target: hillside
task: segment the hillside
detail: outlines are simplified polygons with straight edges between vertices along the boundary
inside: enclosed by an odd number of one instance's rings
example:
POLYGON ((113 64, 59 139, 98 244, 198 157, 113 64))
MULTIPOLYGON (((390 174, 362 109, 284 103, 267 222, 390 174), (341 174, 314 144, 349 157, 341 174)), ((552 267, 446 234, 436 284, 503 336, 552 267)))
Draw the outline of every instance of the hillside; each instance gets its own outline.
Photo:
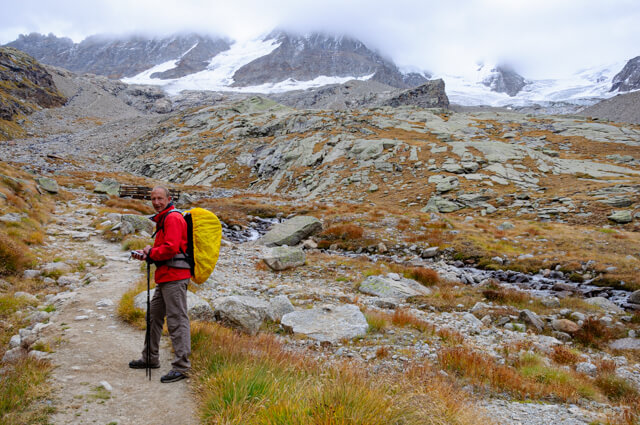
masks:
MULTIPOLYGON (((537 116, 496 108, 449 108, 443 80, 401 90, 375 81, 350 82, 286 96, 193 91, 170 97, 160 89, 47 67, 52 82, 68 101, 60 107, 35 110, 24 123, 24 137, 0 142, 0 253, 17 266, 0 270, 3 363, 0 384, 1 413, 16 423, 152 423, 159 417, 175 422, 300 423, 301 418, 322 418, 322 423, 399 424, 436 423, 470 425, 480 423, 543 425, 632 424, 640 417, 640 149, 640 127, 636 124, 600 121, 580 116, 537 116), (130 250, 147 245, 153 229, 148 201, 118 197, 118 185, 152 186, 162 183, 182 192, 175 202, 183 210, 197 205, 214 211, 223 223, 221 255, 213 275, 191 293, 193 370, 190 379, 169 387, 126 368, 126 362, 139 355, 146 283, 142 268, 127 257, 130 250), (142 412, 151 388, 158 403, 142 412), (167 408, 175 398, 185 400, 180 410, 167 408)), ((163 373, 171 354, 167 348, 162 355, 163 373)))
POLYGON ((604 100, 596 104, 581 110, 578 114, 584 116, 613 121, 617 121, 635 124, 640 124, 640 91, 636 91, 631 93, 619 94, 612 98, 604 100))
POLYGON ((31 57, 18 50, 10 48, 0 48, 0 140, 6 140, 24 134, 18 121, 23 121, 26 116, 41 108, 51 108, 63 105, 67 100, 57 89, 50 74, 36 61, 31 57))

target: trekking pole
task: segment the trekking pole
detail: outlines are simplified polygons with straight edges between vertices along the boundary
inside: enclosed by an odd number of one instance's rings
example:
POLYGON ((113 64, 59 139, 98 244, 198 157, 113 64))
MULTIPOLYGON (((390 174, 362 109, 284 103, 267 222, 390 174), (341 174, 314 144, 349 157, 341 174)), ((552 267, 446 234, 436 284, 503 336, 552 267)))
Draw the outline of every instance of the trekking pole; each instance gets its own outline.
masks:
POLYGON ((151 321, 150 318, 151 314, 150 307, 150 264, 151 263, 147 262, 147 295, 146 334, 146 373, 151 381, 150 353, 150 325, 151 321))

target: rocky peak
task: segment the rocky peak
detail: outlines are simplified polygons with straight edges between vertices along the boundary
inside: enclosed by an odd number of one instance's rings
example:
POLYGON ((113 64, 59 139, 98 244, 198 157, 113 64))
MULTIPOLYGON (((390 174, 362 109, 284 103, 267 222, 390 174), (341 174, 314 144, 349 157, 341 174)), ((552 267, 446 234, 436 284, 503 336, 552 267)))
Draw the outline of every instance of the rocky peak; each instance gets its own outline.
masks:
POLYGON ((62 67, 75 72, 85 72, 117 78, 133 76, 156 65, 172 60, 179 60, 177 66, 170 70, 157 74, 157 78, 175 78, 199 71, 205 68, 209 59, 221 52, 228 49, 230 45, 228 41, 220 38, 195 34, 179 34, 167 37, 149 37, 137 35, 125 37, 117 37, 102 35, 91 36, 77 44, 66 38, 58 38, 53 35, 45 36, 38 34, 30 34, 26 36, 22 36, 7 45, 21 50, 48 64, 62 67))
POLYGON ((615 75, 612 81, 612 87, 610 91, 614 91, 617 90, 621 92, 625 92, 640 89, 640 56, 638 56, 628 61, 621 71, 615 75))
POLYGON ((394 87, 405 88, 426 82, 427 78, 411 74, 409 77, 401 73, 393 63, 370 49, 362 42, 347 36, 335 36, 319 33, 300 35, 293 34, 282 31, 274 31, 264 39, 275 39, 280 45, 269 54, 261 57, 240 68, 234 75, 235 86, 240 87, 279 82, 290 78, 301 81, 311 80, 320 76, 361 77, 372 75, 371 79, 394 87))
POLYGON ((527 84, 524 78, 508 66, 496 66, 491 69, 490 74, 483 79, 482 83, 493 91, 501 93, 505 93, 510 96, 514 96, 527 84))

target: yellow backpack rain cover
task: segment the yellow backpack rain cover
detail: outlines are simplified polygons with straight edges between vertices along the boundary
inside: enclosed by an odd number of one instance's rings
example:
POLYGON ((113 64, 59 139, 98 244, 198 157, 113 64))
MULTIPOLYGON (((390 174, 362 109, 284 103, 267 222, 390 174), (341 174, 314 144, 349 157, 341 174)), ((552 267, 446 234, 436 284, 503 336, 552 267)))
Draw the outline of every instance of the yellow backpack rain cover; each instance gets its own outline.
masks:
POLYGON ((220 221, 214 213, 202 208, 193 208, 182 213, 188 225, 188 257, 193 260, 192 267, 192 275, 191 280, 198 284, 204 283, 209 277, 213 271, 218 260, 222 234, 222 227, 220 221))

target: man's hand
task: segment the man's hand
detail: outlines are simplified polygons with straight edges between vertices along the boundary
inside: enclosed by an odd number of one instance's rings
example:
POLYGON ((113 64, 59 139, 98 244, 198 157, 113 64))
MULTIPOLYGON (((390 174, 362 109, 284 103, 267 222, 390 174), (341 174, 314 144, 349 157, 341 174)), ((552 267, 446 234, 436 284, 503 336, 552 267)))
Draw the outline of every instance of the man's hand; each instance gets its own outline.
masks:
POLYGON ((139 250, 134 250, 136 251, 131 251, 131 257, 135 259, 143 261, 146 260, 147 256, 144 252, 139 250))
POLYGON ((143 254, 144 252, 145 256, 149 256, 149 252, 151 251, 152 247, 153 246, 148 245, 143 248, 143 254))

